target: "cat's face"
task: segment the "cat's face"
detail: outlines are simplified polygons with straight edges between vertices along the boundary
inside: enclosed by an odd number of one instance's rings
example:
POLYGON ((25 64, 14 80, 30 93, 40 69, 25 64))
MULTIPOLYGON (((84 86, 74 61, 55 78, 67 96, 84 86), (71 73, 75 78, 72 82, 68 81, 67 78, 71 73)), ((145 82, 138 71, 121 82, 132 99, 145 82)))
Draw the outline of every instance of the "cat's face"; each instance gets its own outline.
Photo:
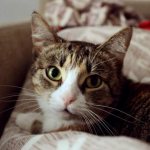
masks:
MULTIPOLYGON (((37 58, 33 65, 32 69, 33 75, 33 83, 35 90, 39 96, 38 97, 38 101, 41 108, 43 112, 48 113, 54 114, 54 117, 57 117, 63 120, 73 119, 74 120, 78 120, 92 117, 98 115, 100 120, 104 118, 110 113, 106 113, 107 109, 105 106, 112 106, 116 105, 119 97, 123 79, 121 72, 123 61, 124 53, 128 47, 132 32, 130 28, 126 29, 119 33, 114 36, 102 45, 95 45, 83 42, 71 42, 63 40, 57 37, 49 30, 48 26, 44 20, 37 14, 33 14, 32 27, 32 34, 35 53, 37 54, 37 58), (103 107, 97 107, 101 105, 103 107)), ((96 121, 96 119, 91 119, 92 122, 96 121)))

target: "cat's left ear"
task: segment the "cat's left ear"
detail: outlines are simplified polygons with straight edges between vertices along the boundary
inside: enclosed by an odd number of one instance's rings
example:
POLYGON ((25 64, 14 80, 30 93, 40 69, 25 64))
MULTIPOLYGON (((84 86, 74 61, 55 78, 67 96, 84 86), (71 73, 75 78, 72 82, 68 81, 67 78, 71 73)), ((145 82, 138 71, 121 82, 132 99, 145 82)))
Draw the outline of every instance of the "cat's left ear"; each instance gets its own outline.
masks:
POLYGON ((126 53, 127 50, 130 44, 130 43, 132 36, 132 32, 133 32, 131 27, 127 27, 111 37, 111 38, 102 45, 97 48, 100 49, 102 51, 108 51, 114 54, 118 55, 126 53))
POLYGON ((44 46, 48 46, 50 44, 56 42, 60 42, 58 41, 62 39, 58 37, 55 33, 51 31, 49 26, 48 24, 41 15, 36 12, 33 12, 32 15, 31 30, 32 28, 32 38, 33 44, 35 47, 39 47, 40 50, 40 47, 44 46))

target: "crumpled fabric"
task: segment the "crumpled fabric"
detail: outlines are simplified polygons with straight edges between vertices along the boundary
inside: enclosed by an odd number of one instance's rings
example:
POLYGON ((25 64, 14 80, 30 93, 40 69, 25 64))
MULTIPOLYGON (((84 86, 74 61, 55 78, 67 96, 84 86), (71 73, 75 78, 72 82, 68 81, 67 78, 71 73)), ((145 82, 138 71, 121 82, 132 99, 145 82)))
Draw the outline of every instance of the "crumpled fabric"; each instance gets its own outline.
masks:
POLYGON ((110 1, 102 0, 55 0, 48 2, 45 7, 44 14, 44 15, 50 26, 64 27, 77 26, 95 26, 108 25, 129 26, 138 26, 138 23, 144 19, 143 17, 138 14, 131 8, 124 5, 121 1, 117 0, 108 0, 110 1))
POLYGON ((147 21, 143 21, 139 23, 139 28, 145 29, 146 30, 150 30, 150 20, 145 20, 147 21))

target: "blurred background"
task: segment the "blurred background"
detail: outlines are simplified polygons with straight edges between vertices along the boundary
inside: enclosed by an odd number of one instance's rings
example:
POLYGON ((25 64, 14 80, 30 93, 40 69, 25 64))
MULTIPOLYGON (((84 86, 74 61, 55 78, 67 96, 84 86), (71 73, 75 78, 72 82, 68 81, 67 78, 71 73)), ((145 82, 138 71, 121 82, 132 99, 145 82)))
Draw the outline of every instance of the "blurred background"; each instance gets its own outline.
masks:
POLYGON ((33 10, 35 10, 39 8, 39 6, 40 0, 0 0, 0 25, 7 25, 12 23, 16 23, 29 20, 31 14, 33 10))
MULTIPOLYGON (((4 25, 8 25, 13 23, 23 22, 29 20, 32 12, 34 11, 32 10, 38 10, 43 11, 45 7, 45 4, 49 1, 53 1, 51 0, 0 0, 0 26, 4 25)), ((150 0, 122 0, 120 1, 125 3, 125 5, 130 6, 137 12, 141 15, 145 15, 143 16, 148 17, 150 16, 150 0)), ((89 1, 87 0, 81 0, 84 1, 89 1)), ((107 0, 110 1, 114 1, 112 0, 107 0)), ((63 0, 59 0, 57 1, 61 1, 63 0)), ((113 0, 115 1, 117 0, 113 0)))

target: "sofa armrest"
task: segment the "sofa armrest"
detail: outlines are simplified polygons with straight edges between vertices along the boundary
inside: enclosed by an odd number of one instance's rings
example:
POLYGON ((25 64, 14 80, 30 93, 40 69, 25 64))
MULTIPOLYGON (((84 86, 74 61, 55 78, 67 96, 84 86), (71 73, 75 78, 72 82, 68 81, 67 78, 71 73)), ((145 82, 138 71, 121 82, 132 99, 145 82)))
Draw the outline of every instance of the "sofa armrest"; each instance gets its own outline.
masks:
POLYGON ((22 24, 9 26, 0 28, 0 136, 8 119, 10 114, 11 110, 10 108, 14 106, 15 101, 17 97, 12 97, 5 99, 1 98, 8 96, 13 95, 19 92, 20 88, 13 88, 5 85, 19 86, 19 87, 23 84, 26 74, 31 62, 31 56, 32 48, 31 35, 30 24, 28 23, 24 23, 22 24), (9 111, 6 109, 10 109, 9 111))

